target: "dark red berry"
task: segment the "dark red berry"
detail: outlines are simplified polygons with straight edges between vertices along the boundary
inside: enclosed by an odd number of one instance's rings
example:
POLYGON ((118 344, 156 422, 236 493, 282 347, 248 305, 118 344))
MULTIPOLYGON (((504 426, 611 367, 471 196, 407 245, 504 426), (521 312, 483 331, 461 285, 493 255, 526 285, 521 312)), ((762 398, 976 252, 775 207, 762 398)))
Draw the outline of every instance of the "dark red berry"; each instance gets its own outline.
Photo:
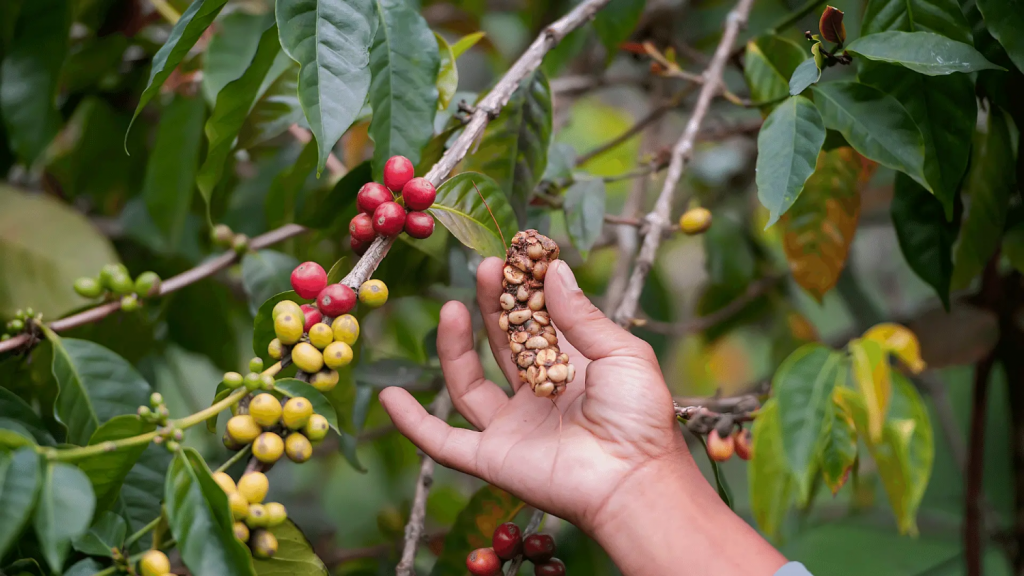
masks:
POLYGON ((534 572, 535 576, 565 576, 566 572, 566 568, 563 562, 556 558, 551 558, 546 562, 534 565, 534 572))
POLYGON ((359 211, 368 214, 372 214, 379 205, 385 202, 394 201, 394 196, 382 185, 375 182, 369 182, 361 187, 357 194, 356 200, 359 211))
POLYGON ((495 576, 500 573, 501 565, 501 561, 493 549, 489 548, 483 548, 472 551, 467 557, 466 562, 467 567, 472 575, 477 576, 495 576))
POLYGON ((369 214, 361 213, 355 216, 350 222, 349 231, 352 238, 364 243, 372 242, 377 235, 373 227, 372 218, 369 214))
POLYGON ((302 298, 309 299, 315 298, 320 291, 327 285, 327 274, 323 268, 315 262, 305 262, 296 267, 291 274, 291 284, 296 293, 302 298))
POLYGON ((509 560, 522 553, 523 545, 522 534, 518 526, 512 522, 508 522, 497 527, 492 538, 492 545, 495 552, 502 560, 509 560))
POLYGON ((350 240, 350 246, 354 253, 361 257, 367 251, 370 246, 372 242, 364 242, 360 241, 353 237, 350 240))
POLYGON ((400 192, 407 183, 414 177, 414 167, 411 161, 407 158, 403 156, 392 156, 385 164, 383 172, 384 185, 391 190, 395 192, 400 192))
POLYGON ((385 202, 378 206, 373 215, 373 227, 376 232, 384 236, 395 236, 402 232, 406 218, 405 210, 401 206, 394 202, 385 202))
POLYGON ((325 315, 333 318, 349 312, 355 305, 357 297, 354 291, 346 285, 340 284, 331 284, 324 288, 317 297, 317 304, 320 311, 325 315))
POLYGON ((523 553, 526 558, 535 564, 540 564, 545 562, 553 557, 555 549, 555 544, 552 536, 545 534, 531 534, 524 539, 523 546, 523 553))
POLYGON ((433 217, 425 212, 409 212, 406 217, 404 228, 405 232, 413 238, 422 239, 428 238, 432 234, 435 224, 433 217))
POLYGON ((303 330, 308 333, 309 329, 315 324, 320 322, 322 319, 322 313, 314 306, 309 304, 305 304, 301 306, 301 308, 304 314, 304 326, 303 330))
POLYGON ((436 196, 436 191, 432 183, 428 180, 424 178, 413 178, 406 184, 402 190, 402 195, 407 209, 417 211, 427 210, 434 203, 436 196))

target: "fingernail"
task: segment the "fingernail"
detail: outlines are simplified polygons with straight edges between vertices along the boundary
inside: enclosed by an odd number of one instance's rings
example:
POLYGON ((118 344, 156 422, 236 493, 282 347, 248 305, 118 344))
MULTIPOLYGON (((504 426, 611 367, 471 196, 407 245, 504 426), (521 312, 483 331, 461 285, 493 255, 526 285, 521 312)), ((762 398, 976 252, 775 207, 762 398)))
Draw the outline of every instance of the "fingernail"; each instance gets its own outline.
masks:
POLYGON ((564 261, 558 260, 556 266, 556 273, 562 283, 563 287, 568 291, 579 290, 579 286, 571 269, 564 261))

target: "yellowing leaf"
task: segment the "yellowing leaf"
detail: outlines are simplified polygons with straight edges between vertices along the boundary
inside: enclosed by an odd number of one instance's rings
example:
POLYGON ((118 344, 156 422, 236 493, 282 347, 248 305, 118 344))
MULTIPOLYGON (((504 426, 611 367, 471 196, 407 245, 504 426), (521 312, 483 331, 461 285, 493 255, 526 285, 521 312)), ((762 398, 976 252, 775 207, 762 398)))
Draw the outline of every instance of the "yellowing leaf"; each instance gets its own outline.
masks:
POLYGON ((885 419, 892 393, 891 372, 887 357, 881 345, 873 340, 855 339, 849 343, 848 347, 852 357, 854 379, 858 389, 863 396, 867 417, 867 430, 869 439, 873 442, 881 441, 885 419))
POLYGON ((903 362, 916 375, 925 369, 925 363, 922 358, 920 345, 916 335, 906 327, 893 323, 881 323, 871 328, 863 334, 863 339, 877 341, 886 352, 893 354, 903 362))
POLYGON ((856 461, 857 453, 857 438, 854 420, 850 409, 845 403, 841 401, 838 393, 833 393, 832 416, 825 434, 825 441, 820 456, 820 466, 825 481, 834 496, 845 483, 852 467, 856 461))

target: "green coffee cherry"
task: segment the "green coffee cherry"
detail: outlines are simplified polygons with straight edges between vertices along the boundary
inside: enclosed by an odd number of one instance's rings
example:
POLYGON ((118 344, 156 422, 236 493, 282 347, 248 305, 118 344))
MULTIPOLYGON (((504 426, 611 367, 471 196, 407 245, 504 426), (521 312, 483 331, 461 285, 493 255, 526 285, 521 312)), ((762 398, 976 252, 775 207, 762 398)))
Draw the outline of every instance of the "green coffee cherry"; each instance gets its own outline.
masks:
POLYGON ((150 408, 146 406, 140 406, 137 411, 137 415, 144 420, 148 420, 152 418, 153 414, 150 408))
POLYGON ((97 279, 88 277, 82 277, 75 280, 74 285, 74 289, 81 297, 92 299, 100 297, 103 293, 104 289, 100 282, 97 279))
POLYGON ((237 372, 226 372, 223 377, 223 382, 226 387, 230 389, 236 389, 243 385, 244 381, 242 375, 237 372))
POLYGON ((330 425, 327 419, 323 416, 319 414, 313 414, 302 431, 311 442, 318 442, 324 439, 328 433, 330 425))
POLYGON ((128 312, 128 313, 136 311, 140 308, 140 302, 136 294, 129 294, 122 297, 120 302, 121 304, 121 308, 124 312, 128 312))
POLYGON ((135 280, 134 289, 136 293, 142 297, 150 297, 155 296, 160 292, 161 281, 160 277, 154 272, 150 271, 146 271, 139 275, 135 280))
POLYGON ((232 248, 236 253, 241 254, 245 253, 249 247, 249 238, 244 234, 236 234, 232 242, 232 248))
POLYGON ((24 329, 25 325, 23 320, 15 318, 7 323, 7 328, 8 332, 15 333, 20 332, 24 329))
POLYGON ((249 370, 252 372, 262 372, 264 368, 264 363, 262 359, 258 357, 253 357, 249 362, 249 370))
POLYGON ((162 396, 159 392, 153 392, 150 397, 150 403, 151 407, 156 408, 163 404, 164 404, 164 400, 162 396))
POLYGON ((32 307, 28 307, 25 311, 25 315, 23 319, 28 320, 35 316, 36 314, 33 308, 32 307))
POLYGON ((133 293, 135 289, 134 283, 129 275, 125 274, 118 274, 111 278, 109 287, 112 292, 119 295, 125 295, 133 293))
POLYGON ((244 378, 244 383, 247 389, 251 391, 254 391, 259 389, 261 385, 260 375, 253 372, 249 372, 244 378))
POLYGON ((224 224, 219 224, 213 227, 211 234, 211 240, 216 244, 225 248, 229 247, 234 239, 234 234, 230 227, 224 224))
POLYGON ((113 289, 112 280, 115 276, 128 276, 128 269, 122 264, 107 264, 102 267, 99 276, 99 281, 102 286, 107 289, 113 289))
POLYGON ((275 382, 275 378, 269 374, 260 374, 260 387, 262 390, 269 391, 274 389, 275 382))
POLYGON ((179 442, 174 440, 170 440, 166 442, 165 446, 168 451, 172 453, 179 451, 181 447, 179 442))

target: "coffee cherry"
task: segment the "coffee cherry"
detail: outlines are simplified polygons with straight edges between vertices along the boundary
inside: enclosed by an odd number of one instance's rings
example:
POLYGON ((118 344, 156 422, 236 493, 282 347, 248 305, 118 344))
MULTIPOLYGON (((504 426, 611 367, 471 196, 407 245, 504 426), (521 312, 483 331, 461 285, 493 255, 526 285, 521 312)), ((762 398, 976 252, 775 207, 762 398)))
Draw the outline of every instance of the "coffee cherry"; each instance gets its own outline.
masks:
POLYGON ((297 430, 304 427, 313 413, 313 408, 310 402, 306 398, 300 397, 295 397, 288 400, 284 405, 282 417, 282 423, 288 428, 292 430, 297 430))
POLYGON ((288 345, 292 345, 299 341, 303 332, 303 317, 290 312, 286 312, 279 315, 274 321, 274 326, 275 334, 282 344, 288 345))
POLYGON ((297 266, 291 274, 291 284, 296 293, 302 298, 307 299, 315 298, 320 291, 327 285, 327 273, 317 262, 307 261, 297 266))
POLYGON ((297 463, 303 463, 311 457, 312 453, 312 446, 309 440, 302 434, 298 432, 294 432, 287 437, 285 441, 285 451, 289 459, 297 463))
POLYGON ((359 293, 359 301, 365 305, 375 308, 385 304, 388 297, 388 289, 384 282, 380 280, 374 279, 365 282, 360 286, 359 293))
POLYGON ((275 384, 275 379, 272 375, 268 374, 260 374, 259 377, 260 385, 260 389, 267 391, 273 391, 275 384))
POLYGON ((326 347, 323 352, 323 360, 327 367, 334 370, 341 368, 349 364, 353 358, 353 352, 350 346, 343 342, 335 341, 326 347))
POLYGON ((406 208, 413 211, 422 211, 428 209, 434 203, 436 196, 436 191, 432 183, 425 178, 412 178, 402 189, 402 195, 406 208))
POLYGON ((467 556, 466 565, 471 574, 475 576, 496 576, 500 573, 501 565, 501 561, 493 549, 489 548, 482 548, 474 550, 467 556))
POLYGON ((523 543, 522 534, 518 526, 512 522, 509 522, 499 525, 494 532, 492 539, 492 545, 495 552, 501 560, 509 560, 522 553, 523 543))
POLYGON ((533 534, 526 536, 523 542, 523 553, 526 558, 535 564, 540 564, 546 562, 553 557, 555 549, 555 544, 552 536, 545 534, 533 534))
POLYGON ((338 283, 326 287, 317 295, 317 304, 321 312, 326 315, 332 317, 336 317, 349 312, 355 306, 356 300, 356 296, 352 289, 346 285, 338 283))
POLYGON ((384 186, 375 182, 370 182, 363 185, 357 193, 356 202, 359 211, 368 215, 372 215, 377 207, 384 202, 394 201, 394 197, 390 191, 384 186))
POLYGON ((708 435, 707 442, 707 450, 709 457, 713 460, 720 462, 726 461, 733 455, 735 446, 733 436, 722 437, 714 428, 708 435))
POLYGON ((254 441, 260 434, 262 430, 252 415, 237 415, 229 419, 227 423, 227 433, 234 441, 244 445, 254 441))
POLYGON ((244 254, 248 250, 249 246, 249 238, 244 234, 236 234, 233 239, 231 246, 234 251, 239 255, 244 254))
POLYGON ((268 518, 266 510, 262 504, 255 503, 249 505, 249 507, 245 522, 250 528, 259 528, 266 527, 268 523, 268 518))
POLYGON ((123 295, 131 294, 135 288, 134 284, 130 277, 126 273, 113 276, 110 280, 110 289, 114 294, 123 295))
POLYGON ((236 389, 242 386, 244 382, 243 376, 237 372, 226 372, 223 376, 222 381, 227 388, 232 389, 236 389))
POLYGON ((154 272, 150 271, 142 272, 135 280, 134 291, 141 297, 151 297, 159 294, 161 283, 160 277, 154 272))
POLYGON ((361 242, 368 243, 373 241, 376 236, 376 232, 373 227, 371 215, 359 212, 350 222, 349 231, 352 238, 361 242))
POLYGON ((333 332, 330 326, 319 321, 307 330, 310 342, 315 347, 322 350, 334 340, 333 332))
POLYGON ((262 372, 264 368, 264 363, 262 359, 258 357, 252 357, 249 362, 249 370, 252 372, 262 372))
POLYGON ((211 232, 211 240, 216 244, 222 247, 226 247, 230 246, 234 238, 234 234, 230 227, 224 224, 217 224, 211 232))
POLYGON ((322 392, 328 392, 334 388, 339 381, 339 376, 338 371, 328 368, 319 371, 310 377, 309 384, 319 391, 322 392))
MULTIPOLYGON (((278 423, 282 413, 282 408, 278 399, 272 395, 267 393, 257 394, 250 402, 249 407, 249 413, 260 426, 265 427, 269 427, 278 423)), ((250 498, 250 501, 259 501, 255 500, 250 498)))
POLYGON ((222 442, 225 447, 229 450, 234 451, 241 449, 244 445, 235 440, 226 432, 222 437, 222 442))
POLYGON ((327 419, 323 416, 319 414, 313 414, 302 431, 311 442, 318 442, 324 439, 329 431, 330 425, 327 419))
POLYGON ((248 513, 249 504, 245 497, 236 492, 228 493, 228 500, 233 519, 238 520, 244 519, 248 513))
POLYGON ((250 538, 249 544, 255 557, 262 559, 268 559, 274 556, 278 549, 278 542, 275 536, 267 530, 261 529, 253 532, 250 538))
POLYGON ((271 358, 275 360, 279 360, 283 357, 284 351, 284 346, 278 338, 274 338, 268 346, 268 354, 271 358))
POLYGON ((750 431, 745 429, 740 429, 733 434, 735 454, 743 460, 750 460, 752 457, 752 440, 750 431))
POLYGON ((267 523, 268 527, 274 527, 283 523, 287 518, 286 508, 281 503, 272 502, 264 505, 267 515, 268 522, 267 523))
POLYGON ((358 240, 354 238, 350 238, 350 246, 353 251, 356 255, 360 256, 364 255, 369 248, 372 242, 363 242, 358 240))
POLYGON ((294 314, 295 316, 302 317, 303 313, 300 305, 294 301, 288 300, 282 300, 276 304, 272 310, 272 319, 276 320, 279 315, 286 313, 294 314))
POLYGON ((358 321, 352 314, 344 314, 334 319, 331 326, 333 333, 333 340, 343 342, 349 345, 354 345, 359 335, 360 329, 358 321))
POLYGON ((166 576, 170 570, 170 563, 168 557, 162 552, 158 550, 150 550, 143 555, 139 562, 139 570, 142 576, 166 576))
POLYGON ((243 378, 243 382, 246 388, 250 391, 256 391, 262 387, 261 375, 253 372, 250 372, 243 378))
POLYGON ((7 323, 7 328, 10 332, 15 333, 24 330, 25 325, 23 320, 15 318, 7 323))
POLYGON ((304 323, 303 324, 303 331, 308 332, 311 327, 317 323, 321 322, 323 315, 317 307, 310 304, 303 304, 300 308, 303 314, 304 323))
POLYGON ((535 564, 534 569, 535 576, 565 576, 566 572, 566 568, 563 562, 556 558, 552 558, 546 562, 539 564, 535 564))
POLYGON ((324 355, 312 345, 306 342, 301 342, 292 349, 292 361, 302 372, 313 373, 317 372, 323 367, 324 361, 324 355))
POLYGON ((393 156, 386 161, 383 171, 383 175, 384 185, 389 189, 395 192, 402 191, 404 186, 414 177, 415 167, 409 159, 403 156, 393 156))
POLYGON ((697 207, 686 211, 680 218, 679 223, 681 230, 688 235, 696 235, 707 231, 712 224, 712 215, 710 211, 705 208, 697 207))
POLYGON ((150 395, 149 402, 151 407, 155 409, 164 404, 164 400, 162 395, 158 392, 154 392, 150 395))
POLYGON ((140 306, 140 303, 137 296, 134 294, 130 294, 122 297, 120 302, 122 311, 129 313, 138 310, 140 306))
POLYGON ((271 432, 264 432, 257 437, 253 444, 252 451, 254 456, 263 463, 269 464, 277 461, 280 457, 284 448, 284 443, 280 436, 271 432))
POLYGON ((226 494, 230 494, 237 491, 235 483, 231 477, 224 472, 214 472, 212 477, 226 494))
POLYGON ((99 281, 102 286, 107 289, 113 290, 113 278, 116 276, 128 277, 128 270, 123 264, 117 263, 115 264, 107 264, 102 267, 99 276, 99 281))
POLYGON ((435 224, 433 217, 425 212, 410 212, 407 216, 404 228, 405 232, 411 237, 418 239, 425 239, 432 235, 435 224))
POLYGON ((87 298, 96 298, 102 295, 104 291, 103 287, 97 279, 86 277, 82 277, 74 280, 74 290, 81 296, 87 298))
POLYGON ((372 221, 374 229, 380 235, 389 237, 398 235, 403 230, 406 217, 406 211, 400 205, 395 202, 385 202, 378 206, 373 214, 372 221))
POLYGON ((237 539, 243 542, 247 542, 249 538, 250 534, 249 529, 244 522, 235 522, 233 525, 233 532, 236 538, 237 539))

